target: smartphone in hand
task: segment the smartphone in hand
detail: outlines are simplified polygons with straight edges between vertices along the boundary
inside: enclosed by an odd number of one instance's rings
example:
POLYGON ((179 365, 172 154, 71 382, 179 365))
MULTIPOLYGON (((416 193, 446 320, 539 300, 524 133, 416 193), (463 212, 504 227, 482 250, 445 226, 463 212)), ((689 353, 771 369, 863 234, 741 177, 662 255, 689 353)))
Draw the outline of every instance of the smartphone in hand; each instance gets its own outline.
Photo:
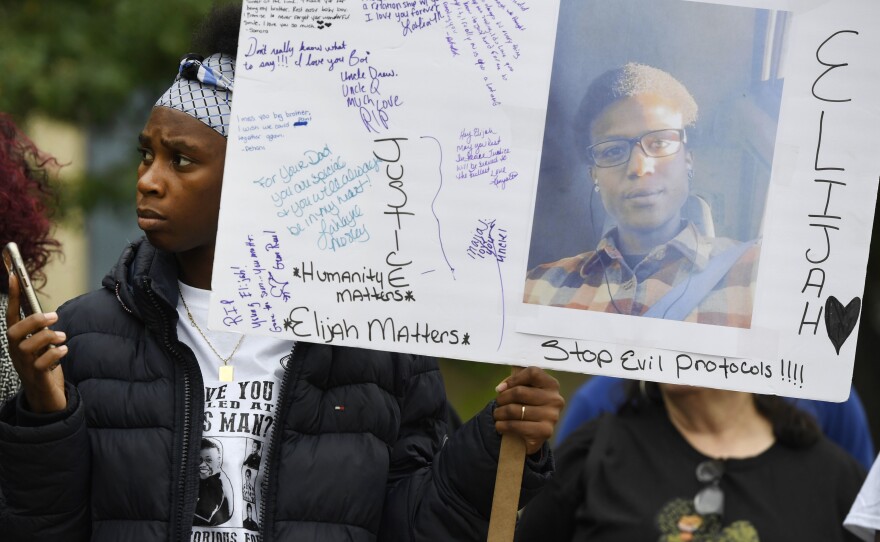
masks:
POLYGON ((42 312, 35 290, 26 269, 22 258, 15 242, 10 242, 3 248, 2 257, 8 273, 17 277, 19 288, 21 293, 20 298, 21 309, 25 317, 35 313, 42 312))

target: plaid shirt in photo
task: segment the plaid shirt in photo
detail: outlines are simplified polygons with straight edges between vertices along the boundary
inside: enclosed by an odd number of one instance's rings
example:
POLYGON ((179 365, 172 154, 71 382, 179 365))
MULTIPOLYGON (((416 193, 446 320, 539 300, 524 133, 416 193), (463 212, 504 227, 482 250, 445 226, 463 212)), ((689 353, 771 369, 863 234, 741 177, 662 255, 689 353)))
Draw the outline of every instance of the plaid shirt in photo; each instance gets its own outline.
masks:
MULTIPOLYGON (((740 242, 726 238, 703 236, 694 225, 689 223, 678 235, 667 243, 654 248, 634 269, 630 269, 616 245, 616 228, 609 231, 599 243, 596 250, 538 266, 527 274, 524 297, 526 303, 634 315, 642 315, 676 285, 687 280, 691 273, 704 270, 711 258, 740 242)), ((682 321, 744 328, 750 327, 760 243, 755 243, 733 265, 727 273, 682 321)))

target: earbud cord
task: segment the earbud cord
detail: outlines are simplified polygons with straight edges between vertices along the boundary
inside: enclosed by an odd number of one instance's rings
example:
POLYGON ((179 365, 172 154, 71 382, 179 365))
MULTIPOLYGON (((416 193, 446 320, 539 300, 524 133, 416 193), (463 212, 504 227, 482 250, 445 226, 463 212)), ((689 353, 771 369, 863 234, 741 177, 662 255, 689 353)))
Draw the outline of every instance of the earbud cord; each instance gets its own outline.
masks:
MULTIPOLYGON (((617 305, 610 289, 610 283, 607 274, 607 269, 604 263, 602 255, 597 253, 597 257, 602 267, 605 285, 611 304, 618 314, 624 314, 617 305)), ((597 230, 592 204, 594 195, 596 191, 591 189, 590 194, 589 204, 591 224, 594 233, 598 233, 599 237, 599 241, 601 241, 603 232, 597 230)))

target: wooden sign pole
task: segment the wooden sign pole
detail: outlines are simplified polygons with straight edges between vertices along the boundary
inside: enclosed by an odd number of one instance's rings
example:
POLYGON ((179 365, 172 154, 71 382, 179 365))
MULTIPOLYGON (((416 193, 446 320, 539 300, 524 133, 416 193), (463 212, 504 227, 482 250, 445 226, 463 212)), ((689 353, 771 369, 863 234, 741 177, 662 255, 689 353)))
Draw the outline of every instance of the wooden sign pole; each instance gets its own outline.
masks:
MULTIPOLYGON (((488 533, 487 542, 513 542, 525 461, 526 450, 525 441, 520 437, 513 435, 503 435, 501 443, 488 533)), ((512 369, 512 374, 519 372, 521 368, 516 367, 512 369)))

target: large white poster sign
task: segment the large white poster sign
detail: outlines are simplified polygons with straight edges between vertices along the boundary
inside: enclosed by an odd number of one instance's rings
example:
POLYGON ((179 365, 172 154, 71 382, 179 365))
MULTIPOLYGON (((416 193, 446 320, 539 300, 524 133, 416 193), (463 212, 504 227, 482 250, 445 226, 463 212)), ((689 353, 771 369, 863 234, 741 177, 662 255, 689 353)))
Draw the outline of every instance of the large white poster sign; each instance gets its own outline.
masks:
POLYGON ((245 0, 212 295, 211 328, 318 342, 813 398, 843 400, 849 392, 878 177, 871 134, 878 121, 880 6, 871 0, 698 2, 679 0, 425 0, 356 2, 351 0, 245 0), (608 101, 603 85, 616 73, 617 85, 636 90, 634 98, 608 101))

